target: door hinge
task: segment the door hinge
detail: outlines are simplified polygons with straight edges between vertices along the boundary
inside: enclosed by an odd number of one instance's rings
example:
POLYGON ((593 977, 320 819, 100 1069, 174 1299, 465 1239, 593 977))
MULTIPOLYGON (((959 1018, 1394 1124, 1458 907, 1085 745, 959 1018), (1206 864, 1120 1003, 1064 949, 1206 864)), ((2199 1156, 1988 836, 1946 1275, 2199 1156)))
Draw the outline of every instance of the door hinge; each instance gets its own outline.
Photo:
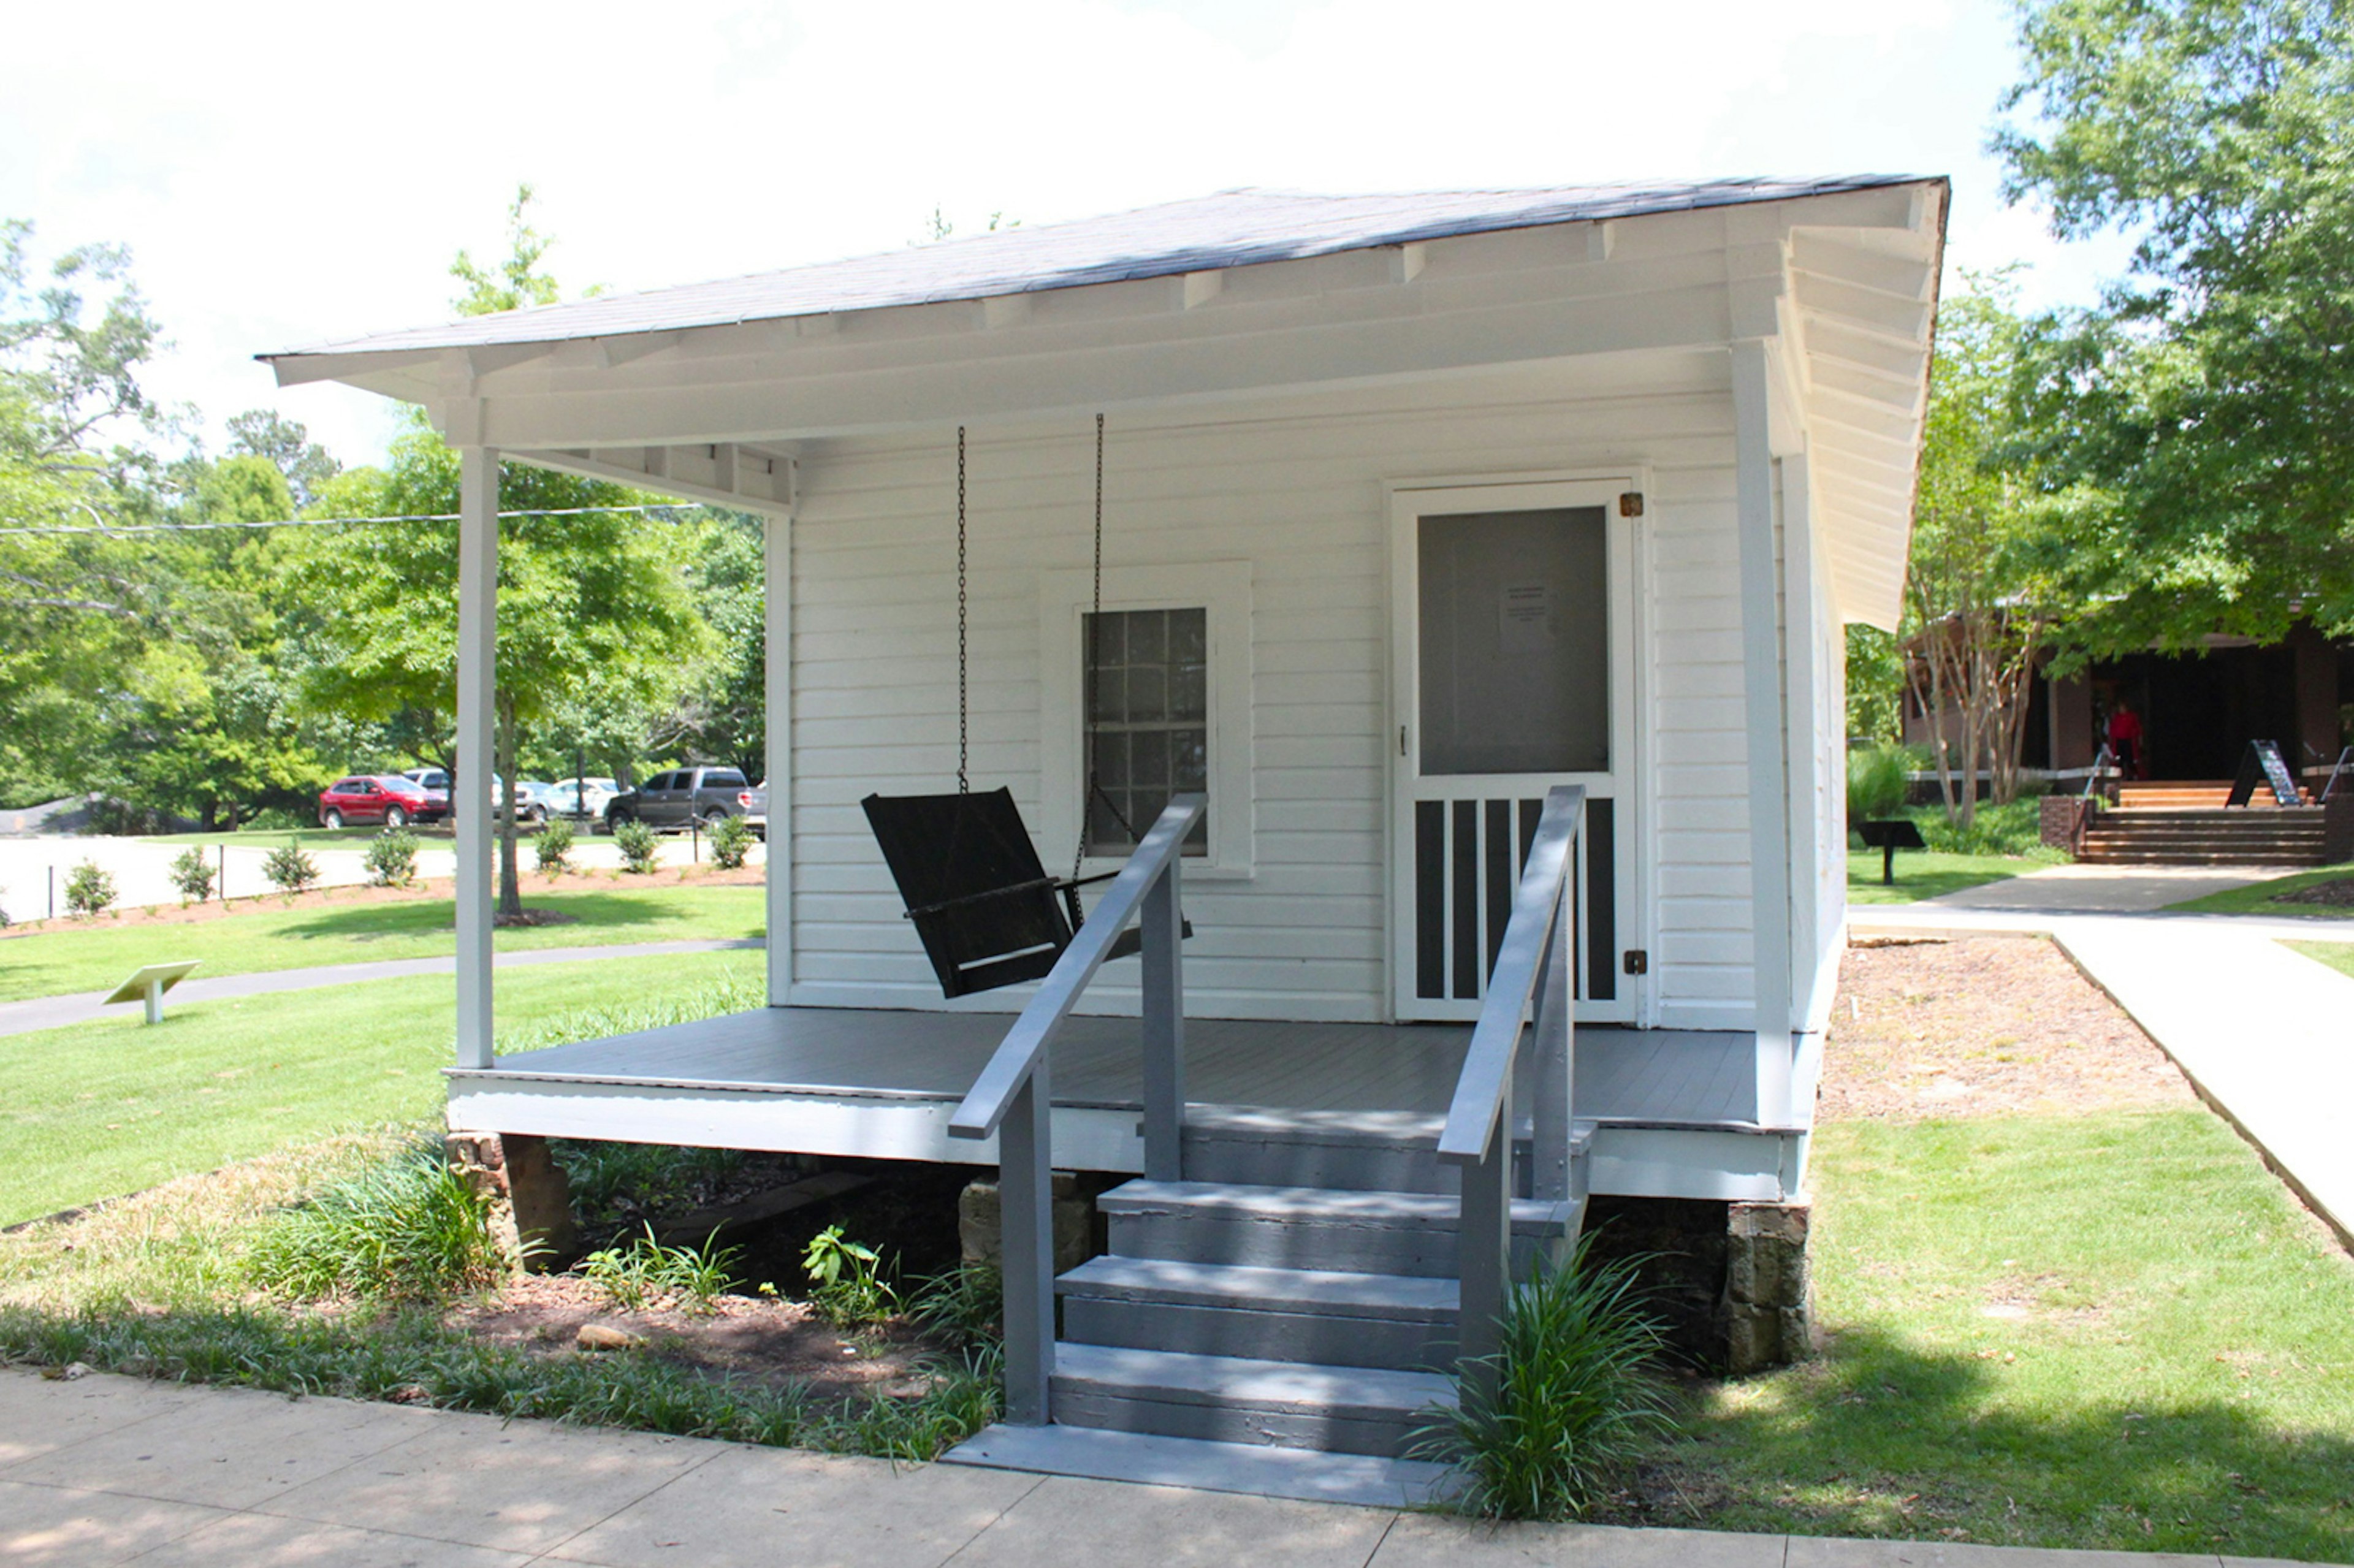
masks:
POLYGON ((1645 504, 1643 493, 1630 491, 1620 494, 1618 498, 1619 515, 1626 518, 1636 518, 1644 515, 1645 504))
POLYGON ((1639 976, 1648 973, 1648 951, 1640 949, 1632 949, 1624 951, 1623 959, 1624 973, 1630 976, 1639 976))

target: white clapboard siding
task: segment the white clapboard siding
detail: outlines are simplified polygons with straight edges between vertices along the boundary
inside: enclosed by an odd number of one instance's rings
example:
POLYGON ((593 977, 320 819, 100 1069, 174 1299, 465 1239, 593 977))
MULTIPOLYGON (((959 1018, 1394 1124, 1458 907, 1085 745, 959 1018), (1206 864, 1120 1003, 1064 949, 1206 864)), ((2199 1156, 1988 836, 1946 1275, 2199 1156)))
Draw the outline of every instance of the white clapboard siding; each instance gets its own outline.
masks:
MULTIPOLYGON (((1634 804, 1656 903, 1653 1022, 1673 1026, 1740 1025, 1748 1012, 1747 831, 1729 396, 1722 356, 1679 354, 1581 370, 1582 385, 1557 370, 1270 403, 1256 413, 1110 427, 1104 560, 1111 568, 1246 560, 1251 573, 1252 863, 1247 879, 1193 876, 1185 898, 1198 934, 1185 952, 1188 1008, 1204 1015, 1377 1020, 1387 1015, 1388 524, 1383 482, 1573 471, 1650 473, 1638 584, 1649 622, 1639 674, 1646 801, 1634 804)), ((938 991, 855 803, 865 794, 948 789, 956 766, 953 435, 816 442, 801 460, 794 535, 794 1000, 813 1002, 938 1006, 938 991)), ((1089 565, 1093 432, 1081 418, 1064 429, 973 430, 969 451, 973 783, 1008 786, 1041 838, 1039 576, 1089 565)), ((1133 1006, 1133 979, 1110 971, 1089 996, 1104 1008, 1133 1006)), ((1069 865, 1069 842, 1040 842, 1049 868, 1069 865)))

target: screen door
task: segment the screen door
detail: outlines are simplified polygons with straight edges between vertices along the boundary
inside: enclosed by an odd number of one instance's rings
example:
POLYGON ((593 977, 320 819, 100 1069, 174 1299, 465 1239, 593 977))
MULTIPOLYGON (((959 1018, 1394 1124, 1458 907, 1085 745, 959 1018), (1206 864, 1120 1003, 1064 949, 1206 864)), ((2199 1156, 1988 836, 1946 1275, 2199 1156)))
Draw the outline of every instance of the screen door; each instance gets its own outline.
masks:
POLYGON ((1620 969, 1628 926, 1622 916, 1632 832, 1623 813, 1632 770, 1631 654, 1625 533, 1615 502, 1625 485, 1553 485, 1401 494, 1396 548, 1395 816, 1393 832, 1393 990, 1398 1017, 1432 1020, 1476 1017, 1510 914, 1515 884, 1549 787, 1574 782, 1587 789, 1586 822, 1573 875, 1577 894, 1578 1016, 1596 1021, 1632 1019, 1634 996, 1620 969))

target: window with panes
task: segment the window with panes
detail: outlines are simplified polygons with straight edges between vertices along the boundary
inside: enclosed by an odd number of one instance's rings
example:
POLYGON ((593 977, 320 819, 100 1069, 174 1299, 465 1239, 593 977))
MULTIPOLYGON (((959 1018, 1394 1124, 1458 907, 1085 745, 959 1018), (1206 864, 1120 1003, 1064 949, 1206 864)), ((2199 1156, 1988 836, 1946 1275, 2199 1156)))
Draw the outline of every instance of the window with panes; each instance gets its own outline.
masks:
MULTIPOLYGON (((1121 856, 1129 852, 1176 792, 1207 792, 1209 773, 1209 693, 1206 609, 1183 608, 1097 612, 1084 616, 1085 636, 1093 645, 1084 669, 1087 754, 1085 758, 1086 849, 1089 855, 1121 856)), ((1207 853, 1209 813, 1205 811, 1186 842, 1187 855, 1207 853)))

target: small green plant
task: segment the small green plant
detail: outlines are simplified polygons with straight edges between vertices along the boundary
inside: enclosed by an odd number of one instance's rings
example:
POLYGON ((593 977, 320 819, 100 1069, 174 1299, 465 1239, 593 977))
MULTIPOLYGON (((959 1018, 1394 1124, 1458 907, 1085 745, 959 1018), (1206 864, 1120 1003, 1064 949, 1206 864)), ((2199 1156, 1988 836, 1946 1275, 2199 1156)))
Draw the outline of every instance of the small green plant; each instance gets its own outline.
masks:
POLYGON ((491 1229, 491 1198, 450 1168, 438 1146, 419 1145, 325 1189, 308 1202, 286 1211, 259 1237, 248 1263, 255 1283, 269 1293, 297 1301, 345 1297, 375 1301, 432 1300, 497 1281, 510 1266, 491 1229))
POLYGON ((414 832, 403 827, 387 829, 370 841, 364 854, 370 885, 382 887, 408 887, 416 881, 419 841, 414 832))
POLYGON ((716 1247, 716 1229, 701 1247, 663 1245, 648 1223, 642 1235, 591 1254, 581 1264, 581 1273, 620 1308, 634 1310, 651 1307, 675 1306, 689 1312, 708 1313, 716 1309, 717 1298, 737 1283, 734 1271, 739 1251, 716 1247))
POLYGON ((91 861, 86 860, 69 871, 65 885, 66 906, 70 916, 93 918, 111 906, 118 895, 115 883, 110 874, 91 861))
POLYGON ((985 1263, 967 1263, 920 1282, 907 1314, 922 1327, 954 1345, 981 1347, 1002 1344, 1003 1311, 1002 1277, 998 1266, 985 1263))
POLYGON ((315 862, 302 848, 298 841, 290 838, 284 845, 269 853, 263 863, 264 874, 273 886, 289 895, 297 894, 316 884, 319 874, 315 862))
POLYGON ((632 820, 616 825, 613 836, 627 870, 636 874, 651 874, 658 869, 658 844, 653 832, 642 822, 632 820))
POLYGON ((1587 1235, 1564 1266, 1539 1264, 1532 1278, 1514 1289, 1500 1321, 1500 1350, 1482 1361, 1495 1372, 1494 1393, 1466 1379, 1458 1408, 1416 1433, 1411 1457, 1452 1463, 1463 1479, 1453 1503, 1462 1512, 1496 1519, 1561 1520, 1580 1518, 1604 1495, 1609 1482, 1649 1449, 1669 1426, 1667 1395, 1653 1369, 1664 1345, 1662 1331, 1639 1301, 1634 1259, 1595 1264, 1587 1235))
POLYGON ((215 867, 201 847, 189 846, 170 863, 167 873, 171 884, 180 895, 183 906, 207 901, 211 895, 215 880, 215 867))
POLYGON ((545 874, 557 874, 570 870, 569 856, 575 845, 575 831, 569 820, 551 816, 535 841, 535 851, 537 870, 545 874))
POLYGON ((1850 821, 1887 820, 1898 814, 1905 804, 1913 762, 1912 755, 1903 747, 1884 746, 1850 751, 1847 758, 1847 789, 1848 817, 1850 821))
POLYGON ((880 1255, 874 1248, 844 1238, 842 1225, 835 1224, 811 1238, 803 1256, 803 1267, 812 1286, 811 1302, 822 1317, 839 1327, 880 1322, 898 1309, 897 1293, 879 1277, 880 1255))
POLYGON ((753 840, 751 829, 741 816, 727 816, 715 823, 709 832, 709 842, 715 864, 724 872, 742 869, 747 861, 753 840))

